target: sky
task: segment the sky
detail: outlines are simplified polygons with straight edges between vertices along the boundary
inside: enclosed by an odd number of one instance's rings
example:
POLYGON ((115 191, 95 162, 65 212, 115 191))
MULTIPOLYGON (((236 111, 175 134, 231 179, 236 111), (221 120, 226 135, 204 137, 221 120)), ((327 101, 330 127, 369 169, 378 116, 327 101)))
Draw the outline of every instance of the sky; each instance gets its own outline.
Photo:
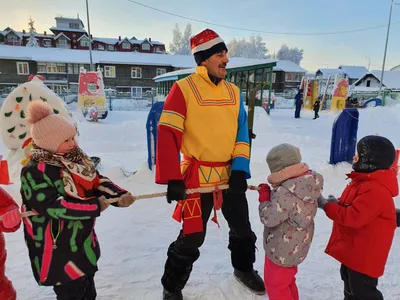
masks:
MULTIPOLYGON (((336 68, 340 65, 351 65, 370 66, 371 70, 382 68, 390 5, 391 0, 306 0, 302 1, 292 0, 203 0, 199 1, 183 0, 135 0, 135 1, 164 11, 198 20, 247 30, 233 29, 184 19, 144 7, 127 0, 89 0, 91 32, 93 36, 102 37, 134 36, 139 39, 150 38, 163 42, 167 47, 172 39, 172 31, 176 23, 183 29, 188 22, 192 24, 192 32, 196 33, 206 28, 214 29, 227 43, 234 38, 247 38, 253 35, 261 34, 270 52, 278 51, 281 45, 285 43, 291 47, 298 47, 304 49, 304 58, 300 65, 309 71, 315 71, 320 68, 336 68), (383 27, 366 31, 337 34, 325 34, 334 32, 355 30, 379 26, 383 27), (321 35, 303 35, 316 33, 325 33, 321 35), (273 33, 259 33, 253 30, 273 33)), ((35 22, 36 32, 42 32, 55 25, 55 16, 75 17, 79 14, 87 29, 86 4, 85 0, 0 0, 0 29, 10 27, 18 31, 28 28, 28 22, 30 15, 35 22)), ((397 0, 398 4, 393 6, 392 22, 386 64, 386 70, 400 64, 400 0, 397 0)))

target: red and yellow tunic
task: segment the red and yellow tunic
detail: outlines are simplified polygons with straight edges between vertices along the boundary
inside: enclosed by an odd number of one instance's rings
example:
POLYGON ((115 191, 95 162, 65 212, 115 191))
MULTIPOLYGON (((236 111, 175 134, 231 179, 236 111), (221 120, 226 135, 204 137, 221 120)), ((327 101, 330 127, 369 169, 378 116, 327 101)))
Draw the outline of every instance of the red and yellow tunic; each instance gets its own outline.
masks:
MULTIPOLYGON (((243 170, 250 179, 249 162, 249 138, 247 122, 247 115, 244 109, 244 105, 241 100, 239 88, 233 84, 223 80, 216 85, 210 81, 206 67, 201 66, 196 68, 196 73, 176 82, 173 86, 166 100, 158 127, 156 170, 156 183, 167 184, 169 180, 185 180, 186 188, 213 186, 227 183, 231 170, 243 170), (184 156, 181 165, 179 158, 181 152, 184 156), (195 165, 196 170, 188 170, 195 165)), ((185 213, 185 224, 188 219, 201 219, 201 208, 199 195, 189 195, 188 199, 178 205, 188 206, 189 210, 185 213)), ((202 231, 202 227, 197 229, 197 224, 193 232, 202 231)))

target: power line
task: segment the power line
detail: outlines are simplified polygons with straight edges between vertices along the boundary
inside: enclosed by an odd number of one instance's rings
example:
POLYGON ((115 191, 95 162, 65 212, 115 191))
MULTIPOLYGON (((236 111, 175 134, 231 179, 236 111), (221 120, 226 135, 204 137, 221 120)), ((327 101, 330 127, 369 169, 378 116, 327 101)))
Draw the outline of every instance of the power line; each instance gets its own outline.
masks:
MULTIPOLYGON (((133 0, 126 0, 132 3, 145 7, 152 10, 180 18, 200 23, 221 27, 231 29, 259 33, 267 34, 284 35, 296 35, 309 36, 328 35, 332 35, 353 33, 373 30, 375 29, 384 28, 388 25, 383 25, 358 29, 342 31, 326 32, 309 33, 299 32, 287 32, 267 31, 251 29, 231 26, 205 21, 198 19, 188 17, 165 11, 133 0)), ((399 23, 400 25, 400 21, 391 23, 394 25, 399 23)))

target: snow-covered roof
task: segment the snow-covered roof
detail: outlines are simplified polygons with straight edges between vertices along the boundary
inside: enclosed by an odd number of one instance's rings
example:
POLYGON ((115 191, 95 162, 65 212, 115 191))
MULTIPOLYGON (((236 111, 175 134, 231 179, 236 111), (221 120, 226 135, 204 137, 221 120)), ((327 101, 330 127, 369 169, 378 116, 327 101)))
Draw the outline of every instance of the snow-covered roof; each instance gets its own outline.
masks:
POLYGON ((22 38, 22 32, 19 32, 12 29, 4 31, 3 31, 2 35, 3 33, 3 37, 4 36, 8 35, 11 31, 12 32, 18 36, 20 38, 22 38))
POLYGON ((65 28, 51 27, 50 30, 52 31, 56 30, 54 31, 59 31, 74 32, 81 32, 86 33, 86 30, 85 29, 81 29, 65 28))
POLYGON ((113 45, 117 44, 119 41, 119 39, 117 38, 103 38, 93 37, 92 41, 97 41, 103 43, 113 45))
POLYGON ((57 20, 73 21, 79 21, 81 24, 83 28, 84 26, 84 24, 82 20, 78 18, 73 18, 59 17, 54 18, 57 20))
POLYGON ((306 70, 301 67, 293 62, 292 61, 284 60, 279 60, 278 59, 277 64, 273 69, 275 71, 291 72, 296 73, 306 73, 306 70))
POLYGON ((342 70, 343 70, 346 75, 351 79, 358 79, 360 78, 368 72, 368 70, 366 67, 360 66, 347 66, 343 65, 338 67, 342 70))
POLYGON ((85 39, 89 40, 89 37, 85 35, 83 35, 77 40, 79 43, 80 40, 85 39))
POLYGON ((146 42, 153 45, 164 45, 164 44, 158 41, 151 40, 151 41, 148 39, 141 40, 135 39, 131 38, 133 39, 130 39, 130 42, 133 44, 139 44, 139 45, 143 43, 144 42, 146 42))
MULTIPOLYGON (((398 71, 385 71, 384 73, 383 84, 386 88, 391 89, 400 89, 400 72, 398 71)), ((382 71, 377 70, 373 70, 369 72, 368 72, 353 84, 356 86, 363 81, 363 79, 369 76, 373 76, 374 77, 380 82, 382 73, 382 71)))
POLYGON ((400 65, 394 67, 389 71, 400 71, 400 65))
MULTIPOLYGON (((277 62, 277 60, 267 59, 268 60, 251 59, 239 57, 231 57, 227 66, 227 69, 237 68, 251 66, 260 65, 277 62)), ((160 81, 173 80, 177 80, 179 76, 189 74, 191 74, 195 72, 195 67, 188 69, 184 69, 166 73, 155 77, 153 80, 157 81, 156 82, 160 81)), ((193 60, 193 65, 195 65, 194 61, 193 60)))
POLYGON ((118 44, 122 44, 123 42, 127 41, 132 44, 132 42, 126 37, 122 39, 120 40, 122 41, 118 41, 118 44))
MULTIPOLYGON (((126 52, 102 51, 92 51, 94 63, 124 64, 133 65, 144 65, 165 66, 169 66, 177 68, 190 68, 195 67, 196 64, 192 55, 172 55, 152 53, 126 52)), ((38 62, 49 62, 72 63, 90 63, 89 50, 80 50, 56 48, 36 48, 17 46, 0 45, 0 59, 25 60, 30 60, 38 62)))
POLYGON ((62 32, 60 33, 53 38, 56 40, 62 36, 63 36, 67 39, 70 40, 70 38, 63 33, 62 32))
POLYGON ((342 75, 344 74, 343 70, 339 69, 337 69, 321 68, 317 70, 317 73, 320 72, 322 73, 322 78, 327 79, 329 76, 342 75))
MULTIPOLYGON (((35 33, 35 37, 47 38, 52 39, 53 39, 55 35, 51 34, 41 34, 35 33)), ((30 35, 30 33, 26 33, 22 35, 25 37, 29 37, 30 35)))

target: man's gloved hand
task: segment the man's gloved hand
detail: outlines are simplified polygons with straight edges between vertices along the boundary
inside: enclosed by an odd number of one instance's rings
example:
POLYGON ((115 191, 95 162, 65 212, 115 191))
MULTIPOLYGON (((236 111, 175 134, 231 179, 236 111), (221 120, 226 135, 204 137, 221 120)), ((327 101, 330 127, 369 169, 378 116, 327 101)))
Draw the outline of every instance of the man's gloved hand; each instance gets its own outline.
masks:
POLYGON ((185 184, 183 180, 170 180, 168 181, 167 194, 167 202, 170 203, 173 201, 177 201, 186 199, 186 188, 185 184))
POLYGON ((238 194, 245 193, 247 190, 248 185, 247 187, 246 173, 243 171, 236 170, 232 170, 231 175, 228 182, 229 186, 229 190, 227 190, 231 193, 238 194))
POLYGON ((270 201, 271 189, 269 185, 267 184, 261 184, 257 187, 261 188, 258 190, 259 196, 259 201, 260 203, 268 201, 270 201))

